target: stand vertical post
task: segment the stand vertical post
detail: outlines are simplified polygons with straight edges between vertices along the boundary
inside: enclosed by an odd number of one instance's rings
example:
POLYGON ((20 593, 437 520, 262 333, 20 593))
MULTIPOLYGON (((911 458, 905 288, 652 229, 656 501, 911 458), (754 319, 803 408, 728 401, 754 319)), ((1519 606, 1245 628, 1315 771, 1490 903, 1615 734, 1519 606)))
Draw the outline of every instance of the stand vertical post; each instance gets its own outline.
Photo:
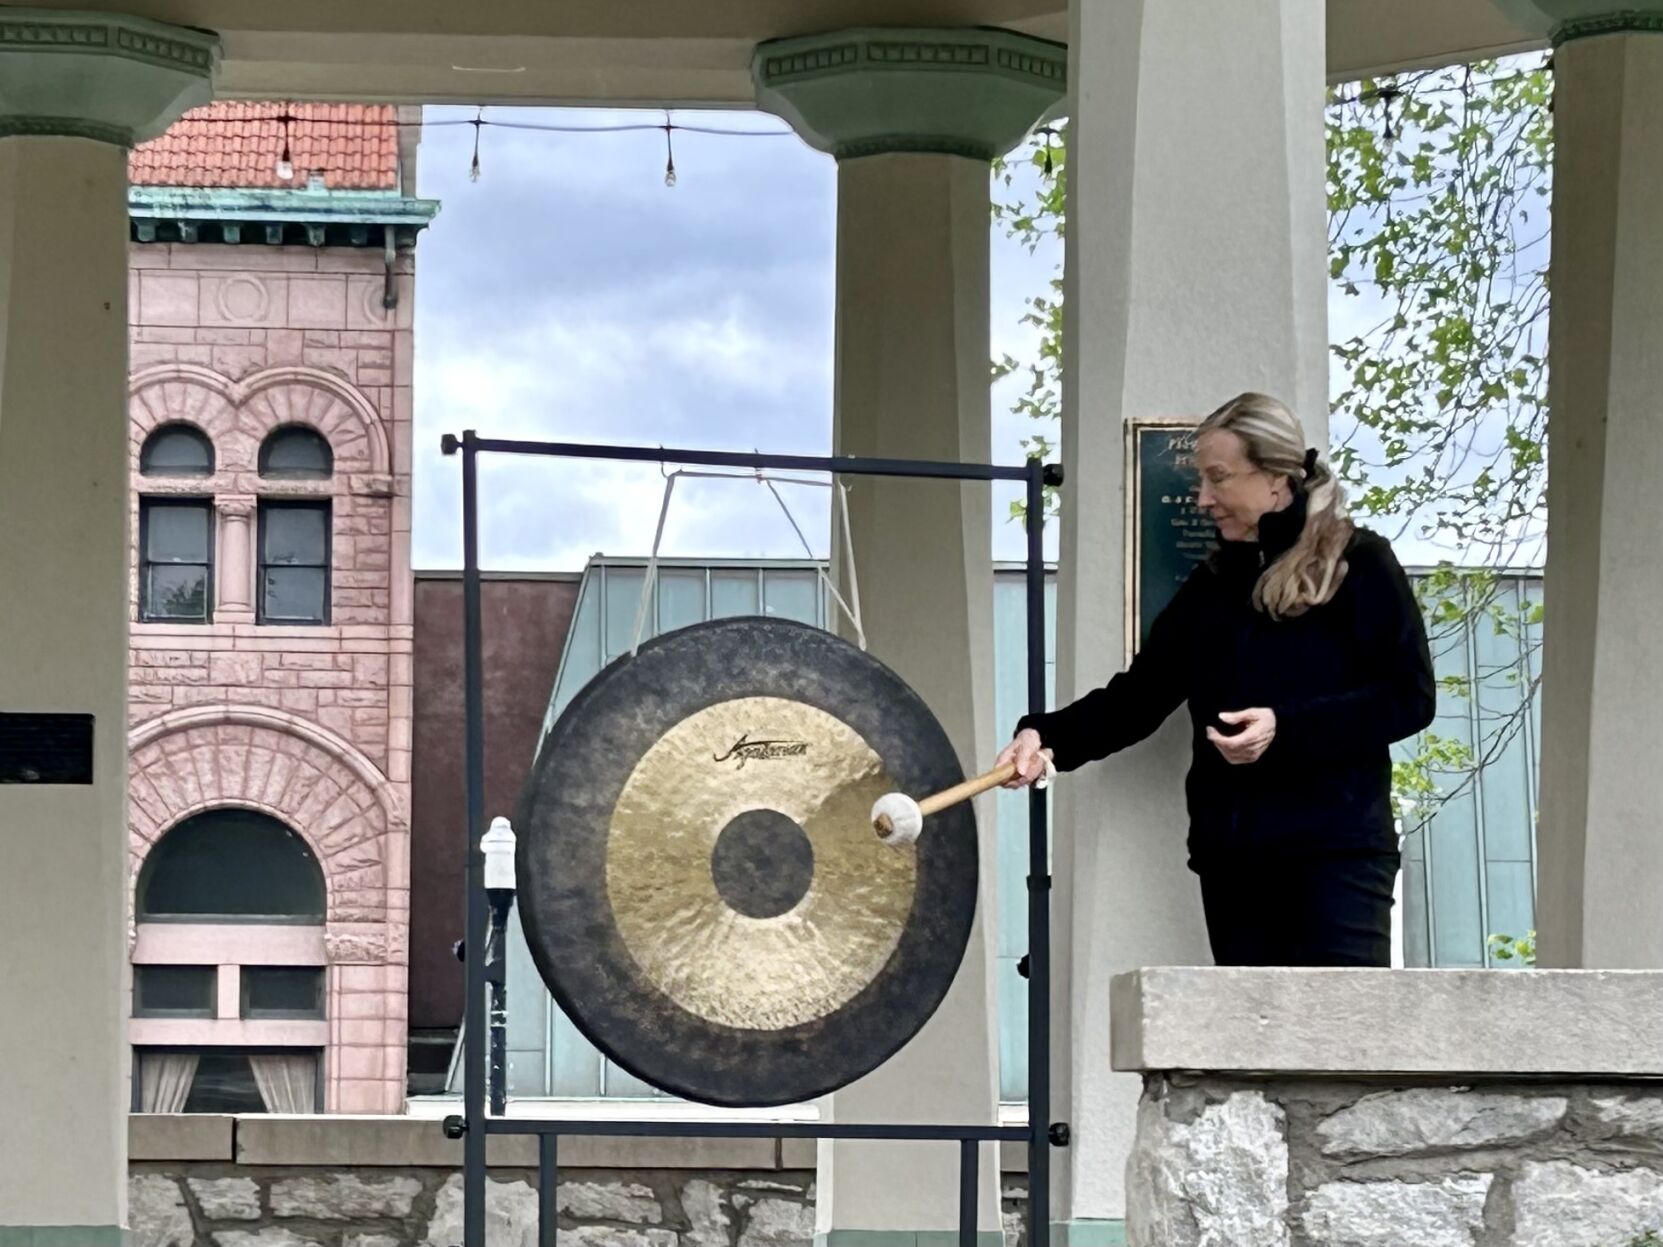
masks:
POLYGON ((481 842, 484 818, 484 768, 480 572, 478 560, 477 437, 470 429, 462 437, 464 649, 467 830, 464 1014, 464 1192, 463 1247, 485 1247, 485 1196, 486 1162, 485 1091, 487 1028, 484 965, 487 923, 481 842))
MULTIPOLYGON (((1047 792, 1037 786, 1029 788, 1028 983, 1029 1141, 1028 1246, 1049 1247, 1050 1003, 1050 868, 1047 792)), ((1026 598, 1028 703, 1031 714, 1046 710, 1045 665, 1044 464, 1032 458, 1026 466, 1026 598)))

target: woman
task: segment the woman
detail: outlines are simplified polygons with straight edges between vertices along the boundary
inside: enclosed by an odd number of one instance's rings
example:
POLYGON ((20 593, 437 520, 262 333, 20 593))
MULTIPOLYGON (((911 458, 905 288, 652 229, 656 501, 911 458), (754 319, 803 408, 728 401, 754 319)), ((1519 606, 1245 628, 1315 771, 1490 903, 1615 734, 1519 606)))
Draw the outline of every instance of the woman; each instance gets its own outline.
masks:
POLYGON ((1387 541, 1345 519, 1334 474, 1305 443, 1297 418, 1274 398, 1248 392, 1230 401, 1202 422, 1197 436, 1198 504, 1218 526, 1219 546, 1190 576, 1152 626, 1150 638, 1127 670, 1065 708, 1023 718, 999 762, 1015 760, 1020 771, 1008 787, 1024 787, 1044 773, 1046 756, 1063 772, 1125 749, 1153 734, 1180 703, 1189 703, 1193 762, 1187 780, 1190 866, 1198 875, 1214 959, 1221 965, 1389 965, 1393 885, 1401 862, 1390 804, 1390 745, 1423 730, 1434 717, 1435 687, 1423 622, 1408 582, 1387 541))

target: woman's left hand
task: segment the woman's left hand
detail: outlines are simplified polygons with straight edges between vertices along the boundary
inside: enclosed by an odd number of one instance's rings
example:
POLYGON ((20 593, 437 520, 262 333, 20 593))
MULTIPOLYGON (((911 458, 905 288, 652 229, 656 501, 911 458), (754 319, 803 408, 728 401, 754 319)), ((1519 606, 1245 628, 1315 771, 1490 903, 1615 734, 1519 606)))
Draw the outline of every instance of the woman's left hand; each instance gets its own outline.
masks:
POLYGON ((1222 723, 1243 726, 1236 734, 1227 736, 1210 726, 1206 729, 1208 738, 1231 765, 1245 765, 1257 761, 1271 744, 1276 732, 1276 716, 1269 708, 1255 708, 1234 712, 1222 712, 1217 716, 1222 723))

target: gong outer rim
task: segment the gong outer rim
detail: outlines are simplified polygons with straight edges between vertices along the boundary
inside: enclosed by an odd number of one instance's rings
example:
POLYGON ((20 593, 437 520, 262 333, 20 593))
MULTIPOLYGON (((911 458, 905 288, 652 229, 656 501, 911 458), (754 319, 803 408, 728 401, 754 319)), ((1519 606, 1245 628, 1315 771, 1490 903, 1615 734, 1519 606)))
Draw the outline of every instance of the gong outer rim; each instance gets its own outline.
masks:
POLYGON ((967 946, 978 905, 978 848, 974 811, 967 801, 931 817, 931 828, 910 850, 918 854, 913 908, 890 960, 875 978, 841 1008, 799 1025, 764 1032, 723 1026, 683 1009, 647 980, 620 937, 606 894, 606 846, 614 803, 644 750, 684 717, 717 703, 743 697, 784 697, 812 705, 846 722, 875 750, 900 790, 920 794, 952 786, 965 778, 946 733, 919 695, 884 664, 823 628, 788 620, 742 616, 701 623, 658 636, 608 665, 576 695, 545 737, 516 813, 519 913, 533 962, 563 1011, 585 1038, 623 1070, 673 1096, 724 1107, 768 1107, 805 1102, 847 1085, 884 1064, 921 1030, 950 990, 967 946))

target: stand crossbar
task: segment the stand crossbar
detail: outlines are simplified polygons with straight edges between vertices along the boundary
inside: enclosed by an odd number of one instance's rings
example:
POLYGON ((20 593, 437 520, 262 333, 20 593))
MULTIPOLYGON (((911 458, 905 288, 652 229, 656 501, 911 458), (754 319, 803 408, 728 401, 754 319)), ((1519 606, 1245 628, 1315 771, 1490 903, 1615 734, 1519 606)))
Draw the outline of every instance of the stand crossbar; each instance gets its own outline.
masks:
POLYGON ((977 1247, 978 1149, 982 1143, 1025 1142, 1028 1146, 1027 1243, 1043 1247, 1049 1242, 1049 1152, 1067 1139, 1067 1126, 1050 1124, 1050 891, 1047 792, 1029 788, 1028 1053, 1030 1118, 1026 1126, 805 1122, 515 1118, 506 1117, 506 1075, 500 1058, 488 1062, 488 1009, 503 1010, 502 966, 488 962, 488 909, 481 838, 485 826, 481 585, 478 525, 478 458, 484 453, 725 467, 763 471, 817 471, 843 475, 1024 482, 1027 513, 1026 594, 1028 705, 1033 712, 1045 710, 1043 517, 1045 488, 1062 484, 1060 468, 1031 460, 1020 466, 842 456, 811 456, 481 438, 472 430, 441 438, 441 453, 462 457, 465 728, 467 816, 463 1115, 445 1118, 443 1132, 464 1142, 463 1247, 486 1247, 486 1143, 491 1134, 538 1137, 539 1246, 556 1247, 559 1136, 789 1138, 955 1142, 959 1144, 959 1247, 977 1247))

